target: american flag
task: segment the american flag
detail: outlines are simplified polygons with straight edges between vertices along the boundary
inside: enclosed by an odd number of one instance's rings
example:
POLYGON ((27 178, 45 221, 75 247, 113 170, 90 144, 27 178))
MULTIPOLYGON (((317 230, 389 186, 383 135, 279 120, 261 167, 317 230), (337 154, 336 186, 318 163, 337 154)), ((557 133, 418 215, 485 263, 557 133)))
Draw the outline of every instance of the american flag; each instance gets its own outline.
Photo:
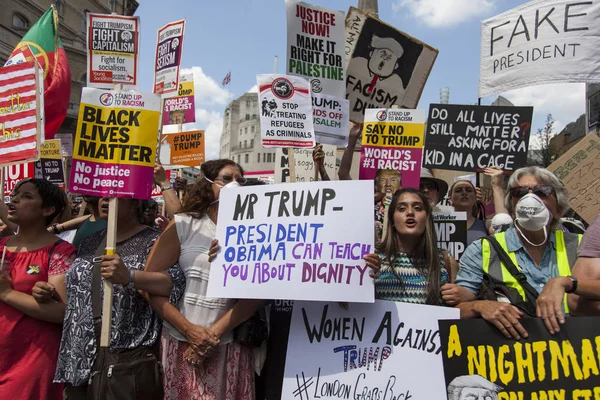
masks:
POLYGON ((36 70, 33 63, 22 63, 0 69, 0 109, 4 110, 0 115, 0 131, 3 139, 0 143, 0 164, 7 164, 36 158, 38 152, 37 135, 40 125, 37 117, 36 84, 36 70))
POLYGON ((225 77, 222 82, 222 86, 225 86, 230 83, 231 77, 231 72, 228 72, 228 73, 225 77))

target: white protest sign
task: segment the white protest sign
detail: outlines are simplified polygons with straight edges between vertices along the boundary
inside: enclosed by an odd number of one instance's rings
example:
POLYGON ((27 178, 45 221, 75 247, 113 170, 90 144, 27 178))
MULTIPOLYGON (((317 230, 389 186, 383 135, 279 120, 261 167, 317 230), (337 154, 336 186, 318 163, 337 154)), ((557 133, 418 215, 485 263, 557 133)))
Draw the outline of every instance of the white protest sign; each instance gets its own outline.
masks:
POLYGON ((365 212, 373 205, 372 182, 364 181, 322 181, 318 182, 256 186, 249 188, 225 189, 220 193, 219 222, 216 235, 222 248, 211 266, 207 296, 225 298, 258 298, 367 302, 374 302, 374 284, 362 256, 373 252, 373 213, 365 212))
POLYGON ((155 56, 154 93, 162 94, 177 91, 178 88, 180 63, 184 36, 185 20, 181 20, 166 25, 159 30, 155 56))
POLYGON ((98 88, 111 89, 117 84, 123 84, 125 89, 135 89, 138 82, 137 76, 138 70, 140 27, 139 17, 131 16, 112 15, 87 13, 87 86, 98 88))
POLYGON ((315 146, 315 141, 312 114, 311 92, 308 81, 302 77, 272 74, 257 75, 257 81, 259 92, 259 105, 261 109, 260 121, 262 142, 263 147, 274 147, 311 148, 315 146))
POLYGON ((316 137, 318 142, 341 147, 347 146, 349 133, 349 101, 345 99, 324 95, 318 95, 313 92, 313 118, 316 137))
POLYGON ((343 98, 345 94, 345 63, 344 50, 345 16, 344 12, 293 0, 286 0, 287 32, 287 62, 286 73, 290 75, 298 75, 307 78, 310 82, 313 94, 323 94, 343 98))
POLYGON ((523 87, 558 82, 584 82, 591 83, 600 82, 598 71, 600 67, 598 45, 600 38, 600 2, 560 0, 535 0, 481 22, 481 56, 479 86, 479 97, 484 97, 523 87))
POLYGON ((350 304, 347 311, 335 303, 295 302, 290 329, 282 394, 282 399, 294 400, 299 399, 305 400, 338 398, 349 399, 417 399, 437 400, 447 398, 438 325, 438 319, 460 319, 459 309, 395 302, 377 301, 373 304, 350 304))

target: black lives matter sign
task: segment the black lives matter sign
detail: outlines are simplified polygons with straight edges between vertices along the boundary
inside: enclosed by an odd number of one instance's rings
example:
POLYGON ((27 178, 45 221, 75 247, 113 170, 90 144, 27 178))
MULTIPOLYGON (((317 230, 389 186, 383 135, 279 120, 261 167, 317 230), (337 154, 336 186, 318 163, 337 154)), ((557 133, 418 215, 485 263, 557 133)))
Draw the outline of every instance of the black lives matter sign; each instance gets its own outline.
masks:
POLYGON ((490 166, 497 166, 506 171, 513 171, 526 165, 531 123, 533 112, 533 107, 509 107, 430 104, 426 133, 424 159, 423 167, 441 169, 465 171, 479 171, 490 166))

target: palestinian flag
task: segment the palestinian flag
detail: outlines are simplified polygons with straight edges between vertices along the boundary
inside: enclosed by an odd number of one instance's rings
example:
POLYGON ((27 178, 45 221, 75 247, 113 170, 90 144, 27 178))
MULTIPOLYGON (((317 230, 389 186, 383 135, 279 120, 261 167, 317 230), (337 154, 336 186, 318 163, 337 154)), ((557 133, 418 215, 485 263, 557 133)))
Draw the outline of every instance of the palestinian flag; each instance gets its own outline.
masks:
POLYGON ((35 25, 33 25, 13 51, 7 62, 6 66, 36 59, 44 73, 44 104, 45 138, 52 139, 61 125, 66 115, 69 103, 71 87, 71 75, 66 53, 58 36, 58 15, 54 5, 49 10, 45 12, 35 25))

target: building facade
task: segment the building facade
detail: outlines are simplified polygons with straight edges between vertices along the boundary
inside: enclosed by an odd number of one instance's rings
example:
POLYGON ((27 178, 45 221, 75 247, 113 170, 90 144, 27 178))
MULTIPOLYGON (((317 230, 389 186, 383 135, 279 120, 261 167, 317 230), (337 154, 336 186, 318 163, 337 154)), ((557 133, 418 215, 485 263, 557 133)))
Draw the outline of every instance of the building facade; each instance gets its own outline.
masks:
POLYGON ((125 15, 133 15, 140 4, 135 0, 0 0, 0 61, 0 65, 4 65, 9 56, 24 35, 53 4, 56 6, 59 16, 59 35, 65 49, 69 63, 71 74, 71 93, 67 115, 58 133, 74 133, 76 129, 77 118, 82 87, 86 85, 87 54, 86 43, 86 13, 115 13, 125 15))
POLYGON ((226 158, 231 159, 241 165, 248 175, 261 175, 273 173, 275 162, 275 148, 264 148, 261 143, 259 110, 257 93, 247 93, 229 103, 224 112, 223 130, 220 141, 220 158, 226 158))

